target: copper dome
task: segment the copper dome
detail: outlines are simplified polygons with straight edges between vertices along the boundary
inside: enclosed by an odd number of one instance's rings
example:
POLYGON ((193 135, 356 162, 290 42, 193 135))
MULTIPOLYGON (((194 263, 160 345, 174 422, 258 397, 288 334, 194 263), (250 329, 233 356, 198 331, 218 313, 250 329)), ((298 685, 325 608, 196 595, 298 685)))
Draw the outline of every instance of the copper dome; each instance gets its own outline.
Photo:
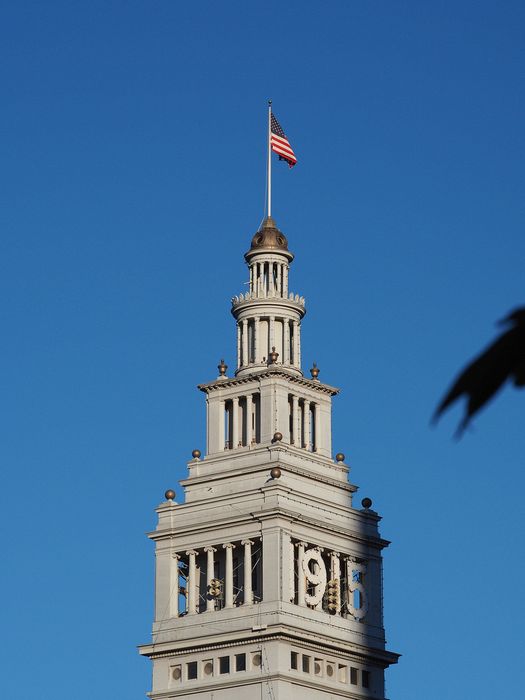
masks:
POLYGON ((250 251, 245 255, 248 258, 259 252, 280 252, 285 254, 290 260, 294 257, 288 250, 288 242, 286 237, 277 227, 272 217, 268 216, 265 219, 261 227, 253 237, 251 243, 250 251))

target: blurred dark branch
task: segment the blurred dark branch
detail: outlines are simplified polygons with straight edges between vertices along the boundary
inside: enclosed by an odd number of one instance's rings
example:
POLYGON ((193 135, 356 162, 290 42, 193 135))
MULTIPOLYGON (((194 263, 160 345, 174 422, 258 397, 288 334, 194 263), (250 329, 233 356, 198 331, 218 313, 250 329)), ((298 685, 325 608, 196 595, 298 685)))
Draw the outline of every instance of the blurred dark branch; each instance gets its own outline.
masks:
POLYGON ((468 399, 465 414, 456 431, 456 436, 460 438, 473 417, 487 402, 491 400, 508 379, 512 380, 516 387, 525 386, 525 307, 520 307, 501 320, 499 324, 511 327, 501 334, 486 350, 469 364, 457 378, 438 406, 433 417, 433 422, 437 421, 445 410, 463 395, 468 399))

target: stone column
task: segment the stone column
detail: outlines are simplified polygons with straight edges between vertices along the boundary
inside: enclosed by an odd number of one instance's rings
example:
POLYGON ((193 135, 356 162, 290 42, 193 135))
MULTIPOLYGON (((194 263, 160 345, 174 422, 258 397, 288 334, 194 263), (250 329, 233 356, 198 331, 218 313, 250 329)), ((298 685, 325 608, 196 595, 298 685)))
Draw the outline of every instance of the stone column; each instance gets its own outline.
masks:
POLYGON ((241 352, 241 326, 239 322, 237 324, 237 367, 240 368, 242 363, 241 352))
MULTIPOLYGON (((314 609, 318 610, 322 610, 323 608, 323 599, 321 598, 318 603, 314 606, 314 609)), ((318 574, 320 569, 319 564, 318 565, 316 561, 314 564, 314 574, 318 574)), ((323 548, 319 547, 315 547, 315 550, 321 553, 323 552, 323 548)), ((316 593, 317 591, 317 585, 316 587, 316 593)))
POLYGON ((286 298, 288 295, 288 265, 284 263, 283 268, 283 296, 286 298))
POLYGON ((258 316, 254 320, 254 360, 256 363, 260 361, 260 353, 259 340, 260 336, 259 325, 260 320, 258 316))
POLYGON ((244 319, 242 322, 242 365, 245 366, 248 364, 248 320, 244 319))
POLYGON ((196 557, 198 553, 196 550, 190 550, 185 553, 189 556, 188 580, 187 581, 188 589, 187 593, 188 597, 188 615, 197 614, 196 603, 196 557))
POLYGON ((254 543, 250 539, 240 541, 243 546, 244 544, 244 596, 243 605, 249 605, 253 603, 252 580, 252 560, 251 547, 254 543))
POLYGON ((211 586, 211 582, 214 577, 214 554, 217 550, 213 546, 209 546, 204 548, 204 550, 207 554, 207 569, 206 573, 207 587, 206 610, 209 611, 213 611, 215 608, 215 599, 209 595, 211 586))
POLYGON ((290 333, 289 320, 285 318, 283 320, 283 357, 282 359, 284 364, 290 364, 290 333))
POLYGON ((278 296, 282 296, 282 264, 278 264, 277 267, 277 288, 278 296))
POLYGON ((297 586, 298 598, 298 605, 306 606, 305 600, 306 586, 306 578, 303 572, 302 567, 302 563, 304 555, 306 544, 305 542, 297 542, 297 560, 298 582, 297 586))
POLYGON ((293 331, 293 365, 298 367, 298 349, 297 345, 298 341, 298 322, 295 320, 292 321, 293 331))
POLYGON ((253 436, 252 427, 252 421, 253 401, 252 394, 248 394, 246 397, 246 446, 249 447, 251 446, 253 436))
POLYGON ((340 554, 337 552, 330 552, 330 579, 337 582, 337 595, 336 597, 337 613, 339 613, 341 608, 341 598, 340 581, 341 577, 340 562, 340 554))
POLYGON ((296 354, 296 360, 295 364, 300 370, 301 366, 301 346, 300 327, 300 323, 298 323, 294 331, 295 338, 296 354))
POLYGON ((250 265, 249 272, 250 277, 249 278, 249 284, 250 292, 253 292, 253 265, 250 265))
POLYGON ((303 410, 303 421, 304 439, 305 447, 308 451, 312 449, 311 434, 311 425, 310 406, 309 402, 305 400, 303 410))
POLYGON ((270 315, 269 320, 269 346, 267 350, 267 356, 268 358, 271 351, 272 353, 272 347, 275 346, 275 317, 270 315))
POLYGON ((226 411, 225 406, 225 401, 221 399, 219 407, 219 433, 218 438, 219 450, 225 450, 225 422, 226 418, 225 415, 226 411))
POLYGON ((274 263, 269 261, 268 265, 269 283, 269 296, 273 296, 274 290, 275 290, 274 281, 274 276, 273 272, 274 268, 274 263))
POLYGON ((263 263, 258 263, 258 268, 259 272, 258 279, 258 295, 263 297, 264 293, 264 268, 263 263))
POLYGON ((300 421, 299 398, 295 395, 293 395, 292 400, 292 425, 294 445, 301 448, 300 421))
POLYGON ((314 434, 312 442, 312 450, 317 452, 320 448, 321 444, 321 436, 320 409, 320 405, 317 403, 313 403, 314 427, 314 434))
POLYGON ((170 587, 169 610, 169 617, 179 617, 179 561, 181 556, 174 552, 171 554, 170 565, 170 581, 171 585, 170 587))
POLYGON ((289 601, 293 603, 295 600, 295 568, 294 564, 295 554, 295 546, 290 537, 289 542, 289 601))
POLYGON ((232 422, 232 443, 231 448, 235 450, 238 446, 239 440, 239 398, 235 396, 232 400, 232 414, 231 418, 232 422))
POLYGON ((233 558, 232 554, 235 544, 227 543, 222 545, 226 552, 225 581, 225 608, 233 608, 233 558))

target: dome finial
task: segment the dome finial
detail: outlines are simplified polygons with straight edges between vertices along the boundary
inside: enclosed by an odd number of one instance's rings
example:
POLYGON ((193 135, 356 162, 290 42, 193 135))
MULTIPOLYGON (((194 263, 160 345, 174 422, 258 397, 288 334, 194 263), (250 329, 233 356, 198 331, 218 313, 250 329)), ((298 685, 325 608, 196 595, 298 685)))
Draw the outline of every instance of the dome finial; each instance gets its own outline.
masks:
POLYGON ((271 228, 277 229, 277 226, 272 216, 268 215, 269 216, 266 216, 261 225, 260 230, 271 228))

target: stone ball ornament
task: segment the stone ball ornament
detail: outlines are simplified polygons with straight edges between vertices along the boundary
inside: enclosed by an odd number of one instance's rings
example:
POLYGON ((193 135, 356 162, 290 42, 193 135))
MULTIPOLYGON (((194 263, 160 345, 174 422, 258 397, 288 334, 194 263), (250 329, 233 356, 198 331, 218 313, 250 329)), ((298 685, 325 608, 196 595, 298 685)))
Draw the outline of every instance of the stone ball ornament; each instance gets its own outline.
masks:
POLYGON ((195 459, 199 459, 201 456, 201 451, 198 449, 194 449, 192 452, 192 457, 195 459))
POLYGON ((345 458, 345 457, 344 453, 340 452, 338 452, 335 457, 337 462, 344 462, 345 458))
POLYGON ((362 499, 361 503, 364 509, 370 509, 372 505, 372 500, 368 497, 366 497, 362 499))
POLYGON ((271 470, 270 474, 273 480, 274 479, 278 479, 281 477, 282 473, 281 469, 278 467, 273 467, 271 470))
POLYGON ((176 494, 174 490, 170 489, 167 489, 165 493, 165 497, 167 501, 173 501, 175 498, 176 494))
POLYGON ((277 431, 277 432, 274 433, 273 437, 273 441, 276 442, 281 442, 283 438, 283 437, 282 433, 277 431))

